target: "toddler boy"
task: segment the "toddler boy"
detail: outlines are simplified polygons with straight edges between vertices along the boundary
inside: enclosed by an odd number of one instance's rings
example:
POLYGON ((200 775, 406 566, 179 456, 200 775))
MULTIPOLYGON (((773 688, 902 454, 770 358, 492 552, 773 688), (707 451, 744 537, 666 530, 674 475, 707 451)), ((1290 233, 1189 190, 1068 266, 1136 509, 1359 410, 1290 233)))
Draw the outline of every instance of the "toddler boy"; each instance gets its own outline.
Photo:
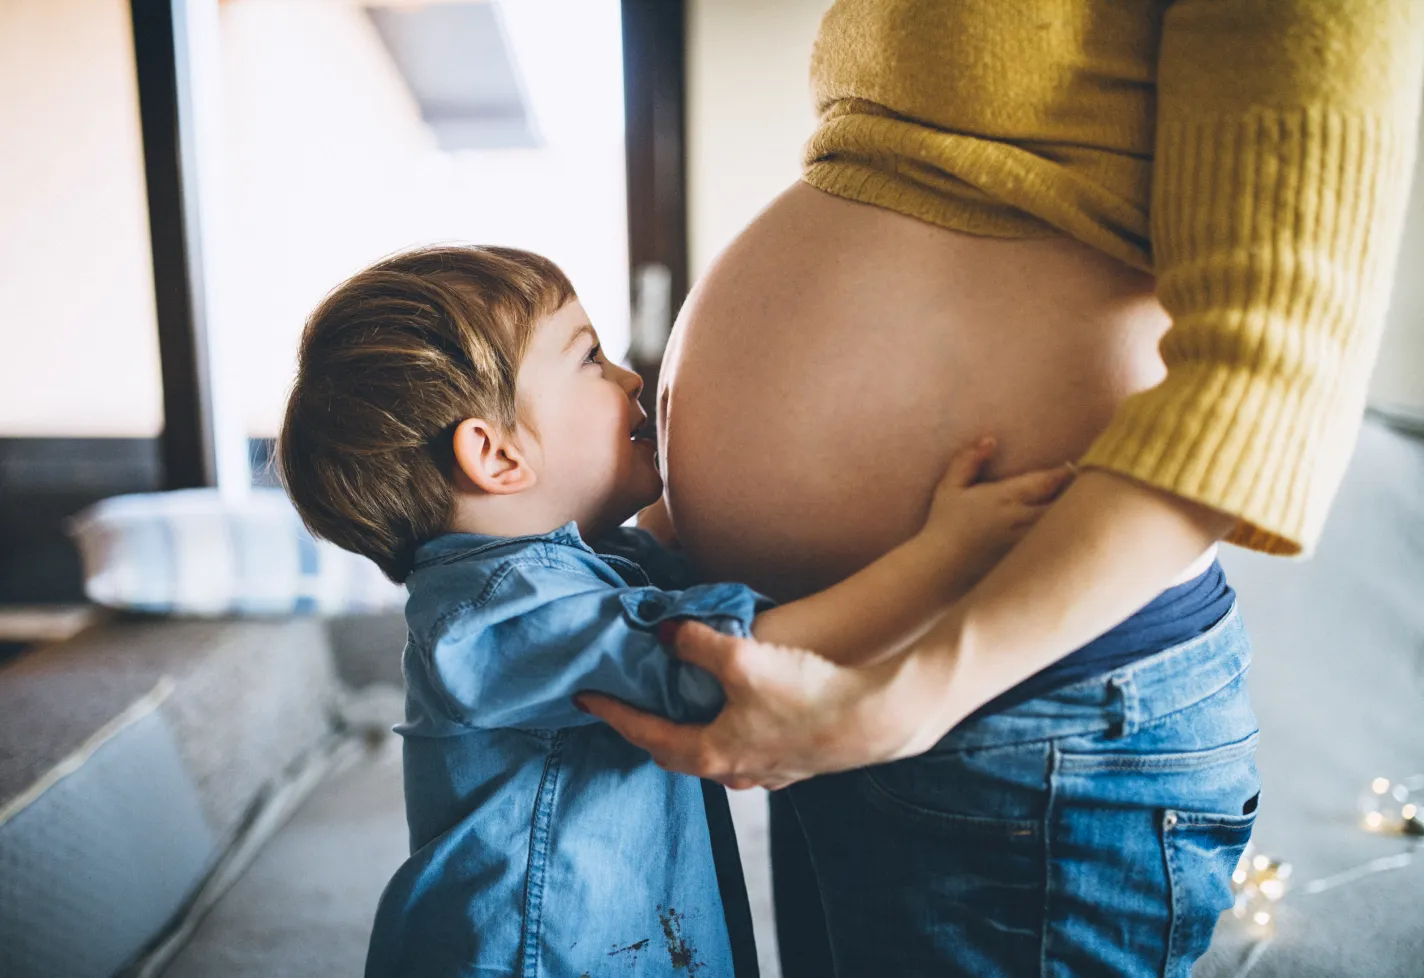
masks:
POLYGON ((739 583, 697 583, 682 556, 624 522, 660 498, 662 482, 636 375, 609 361, 566 276, 547 259, 505 247, 441 247, 399 254, 356 275, 327 296, 306 325, 278 451, 283 482, 306 523, 317 534, 375 561, 390 578, 408 585, 404 773, 411 854, 381 898, 368 955, 367 976, 548 975, 755 975, 748 914, 721 788, 666 771, 572 704, 573 693, 597 690, 680 721, 706 721, 718 713, 723 692, 710 675, 669 655, 658 639, 660 626, 681 619, 841 657, 890 649, 907 639, 997 560, 1063 486, 1062 470, 974 484, 993 446, 984 442, 956 455, 919 534, 846 581, 820 594, 778 607, 739 583))

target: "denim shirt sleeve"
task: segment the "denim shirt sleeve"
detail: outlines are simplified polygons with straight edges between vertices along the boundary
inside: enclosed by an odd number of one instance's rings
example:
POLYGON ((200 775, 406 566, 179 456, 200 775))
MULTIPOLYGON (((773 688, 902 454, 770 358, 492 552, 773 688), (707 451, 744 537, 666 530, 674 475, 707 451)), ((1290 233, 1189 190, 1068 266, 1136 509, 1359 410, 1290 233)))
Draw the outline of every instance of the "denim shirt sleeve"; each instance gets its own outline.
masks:
POLYGON ((772 603, 741 584, 709 584, 672 592, 654 587, 615 587, 580 569, 547 563, 513 562, 497 571, 480 602, 443 622, 428 650, 430 671, 453 719, 469 727, 543 729, 569 727, 598 721, 574 709, 571 696, 580 691, 604 692, 636 707, 685 723, 714 718, 725 700, 720 685, 703 669, 677 660, 664 650, 656 634, 659 623, 672 619, 695 619, 730 634, 747 635, 755 615, 772 603))
POLYGON ((697 583, 697 577, 687 557, 679 550, 671 550, 661 544, 647 531, 634 527, 621 527, 607 536, 599 539, 593 548, 598 552, 612 554, 631 560, 640 566, 654 585, 661 588, 676 590, 688 588, 697 583))

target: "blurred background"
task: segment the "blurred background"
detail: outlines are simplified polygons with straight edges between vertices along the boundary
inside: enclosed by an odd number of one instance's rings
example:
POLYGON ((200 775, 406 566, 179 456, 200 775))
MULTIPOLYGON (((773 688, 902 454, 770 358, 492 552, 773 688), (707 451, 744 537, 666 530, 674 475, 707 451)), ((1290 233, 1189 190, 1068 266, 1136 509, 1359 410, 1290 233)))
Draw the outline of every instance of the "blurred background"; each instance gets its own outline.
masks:
MULTIPOLYGON (((272 499, 268 463, 305 315, 335 283, 389 252, 435 241, 502 243, 545 253, 568 271, 608 350, 654 380, 666 335, 689 284, 764 205, 798 176, 800 149, 815 123, 807 85, 810 49, 827 0, 0 0, 0 962, 4 976, 357 974, 377 895, 406 850, 397 760, 383 734, 398 706, 399 594, 366 568, 305 538, 272 499)), ((1305 566, 1230 554, 1233 582, 1255 604, 1261 673, 1278 677, 1261 697, 1264 766, 1290 804, 1264 809, 1257 837, 1314 876, 1272 913, 1304 949, 1313 919, 1398 920, 1385 943, 1406 969, 1424 959, 1421 875, 1406 835, 1360 828, 1361 804, 1388 830, 1423 792, 1424 629, 1424 195, 1413 196, 1399 279, 1360 451, 1317 561, 1305 566), (1379 643, 1337 648, 1364 623, 1379 643), (1322 653, 1300 667, 1303 645, 1322 653)), ((765 975, 775 975, 762 796, 735 796, 765 975)), ((1222 934, 1212 973, 1267 973, 1271 965, 1261 931, 1222 934)), ((1329 973, 1418 974, 1352 951, 1329 973)))

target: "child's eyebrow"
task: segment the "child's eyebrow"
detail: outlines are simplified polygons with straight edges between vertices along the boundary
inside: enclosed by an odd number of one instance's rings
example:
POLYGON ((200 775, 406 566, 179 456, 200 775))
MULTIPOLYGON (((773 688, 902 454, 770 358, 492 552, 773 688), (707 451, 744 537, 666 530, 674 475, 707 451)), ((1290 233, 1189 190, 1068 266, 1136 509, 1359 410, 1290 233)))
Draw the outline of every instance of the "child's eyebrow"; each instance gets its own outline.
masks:
POLYGON ((578 339, 586 333, 592 337, 596 343, 597 338, 591 324, 583 324, 574 332, 564 347, 564 351, 567 352, 574 346, 578 339))

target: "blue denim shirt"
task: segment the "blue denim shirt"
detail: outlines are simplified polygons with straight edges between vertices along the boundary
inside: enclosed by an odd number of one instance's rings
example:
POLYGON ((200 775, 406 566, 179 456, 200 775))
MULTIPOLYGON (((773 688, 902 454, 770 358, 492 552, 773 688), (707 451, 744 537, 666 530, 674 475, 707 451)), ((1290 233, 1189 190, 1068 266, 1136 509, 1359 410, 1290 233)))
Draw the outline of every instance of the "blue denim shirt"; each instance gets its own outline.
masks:
POLYGON ((686 563, 638 530, 622 530, 594 552, 571 523, 550 534, 515 539, 450 533, 421 547, 408 583, 408 642, 403 660, 407 706, 403 725, 405 793, 411 854, 381 897, 367 959, 367 978, 511 975, 574 978, 584 975, 733 976, 733 952, 718 882, 701 781, 660 770, 645 753, 572 705, 575 691, 597 690, 677 720, 709 719, 721 708, 722 691, 710 674, 667 655, 656 635, 659 622, 691 618, 745 636, 756 613, 771 603, 740 584, 693 585, 686 563))

